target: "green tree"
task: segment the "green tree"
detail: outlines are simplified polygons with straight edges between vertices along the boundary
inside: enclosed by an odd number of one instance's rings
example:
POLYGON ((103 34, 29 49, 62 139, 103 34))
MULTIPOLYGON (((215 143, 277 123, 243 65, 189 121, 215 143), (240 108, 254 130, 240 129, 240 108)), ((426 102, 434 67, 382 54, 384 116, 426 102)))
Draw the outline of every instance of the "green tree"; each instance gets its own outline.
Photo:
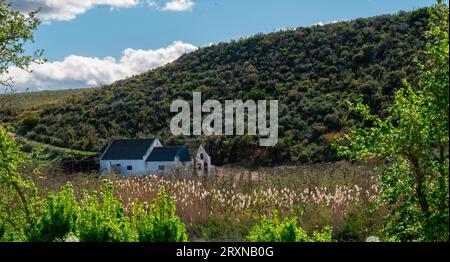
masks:
POLYGON ((37 194, 36 188, 32 181, 23 176, 20 170, 24 168, 31 158, 23 152, 22 152, 12 136, 6 132, 7 131, 0 125, 0 223, 0 227, 5 235, 0 235, 0 239, 4 237, 10 240, 19 239, 24 236, 23 231, 28 225, 32 224, 34 219, 33 210, 37 194))
MULTIPOLYGON (((28 14, 24 14, 11 8, 11 3, 4 0, 0 0, 0 75, 7 73, 10 66, 15 66, 22 69, 28 70, 30 64, 34 62, 41 62, 42 50, 38 50, 30 55, 25 55, 25 50, 24 45, 29 41, 34 42, 33 31, 40 25, 40 20, 36 17, 37 11, 32 12, 28 14)), ((7 86, 11 87, 13 79, 0 79, 0 86, 7 86)))
POLYGON ((383 120, 376 116, 370 114, 370 108, 362 103, 362 99, 352 105, 368 122, 372 123, 372 127, 358 129, 345 136, 335 146, 341 156, 363 160, 371 158, 388 160, 389 163, 385 169, 381 179, 382 193, 382 201, 388 205, 390 212, 387 218, 387 224, 382 233, 386 236, 403 241, 449 241, 449 129, 448 117, 449 113, 449 77, 448 6, 440 2, 430 9, 430 26, 426 35, 428 40, 424 54, 426 58, 424 62, 418 63, 421 73, 417 88, 413 88, 409 83, 405 82, 405 87, 396 92, 392 104, 388 110, 388 116, 383 120))

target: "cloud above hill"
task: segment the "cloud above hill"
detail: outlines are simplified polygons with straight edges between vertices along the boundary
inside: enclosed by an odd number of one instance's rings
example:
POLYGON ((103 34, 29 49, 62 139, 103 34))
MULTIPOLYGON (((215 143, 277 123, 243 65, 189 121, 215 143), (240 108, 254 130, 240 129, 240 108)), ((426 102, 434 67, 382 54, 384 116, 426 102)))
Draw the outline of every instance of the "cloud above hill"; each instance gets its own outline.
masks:
POLYGON ((147 6, 162 11, 172 11, 176 12, 187 11, 191 11, 195 3, 191 0, 15 0, 11 2, 13 8, 27 14, 40 8, 38 16, 45 21, 57 20, 62 21, 67 21, 75 19, 76 17, 97 6, 108 6, 112 9, 127 8, 142 6, 147 6))
POLYGON ((88 87, 106 84, 162 66, 175 60, 182 55, 193 51, 198 48, 188 43, 177 41, 166 47, 153 50, 145 50, 128 48, 123 51, 121 57, 118 61, 112 57, 106 57, 102 58, 73 55, 66 57, 61 61, 57 61, 40 64, 32 64, 30 68, 32 72, 28 72, 15 67, 9 68, 9 74, 2 77, 3 78, 12 77, 14 81, 14 88, 19 91, 30 90, 46 90, 76 88, 88 87))

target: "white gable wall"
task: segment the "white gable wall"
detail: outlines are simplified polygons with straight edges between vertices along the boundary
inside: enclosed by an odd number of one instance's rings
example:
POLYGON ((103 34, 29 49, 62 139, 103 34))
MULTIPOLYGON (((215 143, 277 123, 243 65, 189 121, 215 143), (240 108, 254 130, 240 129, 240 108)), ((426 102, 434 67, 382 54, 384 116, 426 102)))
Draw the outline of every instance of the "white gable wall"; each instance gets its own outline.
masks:
POLYGON ((204 149, 202 145, 200 145, 197 151, 196 157, 196 161, 197 167, 196 167, 201 174, 203 174, 205 173, 209 175, 213 173, 214 169, 214 167, 211 163, 211 158, 207 153, 205 149, 204 149))
POLYGON ((154 147, 160 147, 162 146, 161 142, 156 138, 145 154, 142 159, 136 160, 100 160, 100 171, 109 173, 116 172, 122 175, 126 175, 145 174, 149 172, 146 169, 146 165, 145 161, 150 154, 154 147), (131 166, 133 170, 128 170, 126 166, 131 166), (121 168, 114 169, 119 163, 121 168))

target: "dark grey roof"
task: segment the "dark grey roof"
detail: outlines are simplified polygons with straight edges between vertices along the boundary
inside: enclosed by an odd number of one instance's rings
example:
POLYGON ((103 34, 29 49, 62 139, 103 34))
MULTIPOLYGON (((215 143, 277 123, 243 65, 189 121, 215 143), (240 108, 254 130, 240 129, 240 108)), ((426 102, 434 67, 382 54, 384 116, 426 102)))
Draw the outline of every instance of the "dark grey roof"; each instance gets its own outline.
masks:
POLYGON ((181 159, 179 160, 183 162, 191 161, 191 157, 189 151, 186 146, 169 146, 167 147, 157 147, 153 148, 153 149, 146 161, 148 162, 163 161, 174 161, 176 155, 177 156, 181 159))
POLYGON ((114 140, 107 149, 107 150, 102 156, 101 160, 138 160, 143 158, 145 154, 151 146, 155 139, 124 139, 122 140, 114 140))

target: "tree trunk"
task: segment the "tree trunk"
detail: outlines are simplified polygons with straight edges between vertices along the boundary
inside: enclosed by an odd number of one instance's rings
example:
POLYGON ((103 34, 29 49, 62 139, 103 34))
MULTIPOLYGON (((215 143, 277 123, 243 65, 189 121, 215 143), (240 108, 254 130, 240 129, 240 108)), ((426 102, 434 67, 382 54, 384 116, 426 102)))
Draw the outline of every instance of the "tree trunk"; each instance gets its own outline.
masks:
POLYGON ((22 190, 18 184, 17 182, 13 181, 12 184, 13 188, 15 189, 18 194, 21 201, 23 205, 23 207, 26 217, 29 222, 30 218, 30 213, 26 199, 24 194, 22 190))
POLYGON ((430 215, 429 206, 424 190, 425 175, 420 169, 419 163, 418 159, 414 157, 410 157, 410 160, 412 164, 413 170, 416 180, 416 192, 418 199, 419 205, 421 210, 427 217, 430 215))

